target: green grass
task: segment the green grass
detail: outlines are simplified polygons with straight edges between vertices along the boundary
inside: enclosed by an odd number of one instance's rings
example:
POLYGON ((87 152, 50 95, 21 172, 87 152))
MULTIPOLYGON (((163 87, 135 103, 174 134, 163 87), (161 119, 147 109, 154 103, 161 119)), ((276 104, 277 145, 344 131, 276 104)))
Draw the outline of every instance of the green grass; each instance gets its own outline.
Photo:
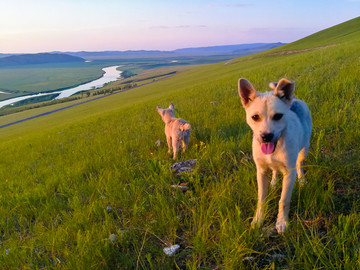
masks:
POLYGON ((62 88, 66 88, 74 86, 96 79, 102 75, 101 65, 96 65, 89 63, 63 63, 59 64, 48 64, 34 65, 23 67, 1 68, 0 71, 0 78, 1 84, 0 88, 2 91, 12 93, 10 94, 0 94, 0 99, 5 99, 16 96, 47 91, 56 90, 62 88))
MULTIPOLYGON (((359 52, 360 31, 356 31, 350 40, 338 41, 336 46, 284 55, 261 55, 228 64, 220 63, 185 71, 169 79, 44 117, 2 129, 0 136, 0 190, 1 235, 0 264, 3 269, 45 269, 214 269, 358 269, 360 263, 359 242, 360 230, 359 199, 360 143, 359 52), (266 90, 269 81, 276 81, 283 77, 296 81, 296 96, 308 103, 313 119, 313 132, 309 156, 305 164, 307 183, 304 187, 295 186, 292 199, 290 214, 291 227, 283 237, 273 232, 281 186, 270 191, 266 220, 262 229, 250 230, 250 223, 255 210, 257 194, 256 169, 251 156, 251 132, 245 121, 245 115, 237 91, 237 79, 245 76, 258 90, 266 90), (171 100, 175 105, 176 115, 187 120, 192 126, 189 150, 179 160, 198 158, 198 166, 194 171, 179 177, 168 171, 173 162, 165 146, 155 147, 155 140, 165 141, 164 126, 154 107, 166 107, 171 100), (175 256, 166 256, 162 248, 175 243, 180 245, 180 251, 175 256), (186 182, 190 189, 185 193, 172 189, 169 185, 186 182), (117 234, 116 240, 108 240, 111 234, 117 234)), ((0 118, 1 122, 35 114, 46 108, 40 108, 0 118)), ((347 29, 350 33, 353 29, 352 22, 347 29)))

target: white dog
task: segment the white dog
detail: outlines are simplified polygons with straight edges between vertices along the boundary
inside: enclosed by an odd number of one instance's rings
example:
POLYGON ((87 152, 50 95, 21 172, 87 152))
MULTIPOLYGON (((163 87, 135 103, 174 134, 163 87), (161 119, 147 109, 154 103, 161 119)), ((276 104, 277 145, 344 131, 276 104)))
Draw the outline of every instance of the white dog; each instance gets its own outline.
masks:
POLYGON ((253 140, 252 144, 253 156, 257 170, 258 196, 258 203, 256 213, 252 223, 253 227, 260 226, 264 220, 265 207, 269 184, 268 175, 269 170, 273 171, 271 184, 275 185, 277 172, 281 172, 284 176, 283 180, 281 197, 279 203, 279 210, 276 224, 276 228, 279 233, 285 232, 289 222, 288 217, 292 192, 297 175, 301 182, 304 182, 304 173, 302 167, 302 161, 307 157, 312 127, 312 122, 310 113, 306 103, 295 98, 293 93, 295 88, 294 83, 286 79, 281 79, 278 84, 272 83, 269 86, 274 90, 270 92, 259 93, 254 89, 250 82, 245 79, 239 79, 238 83, 241 100, 246 112, 246 120, 253 132, 253 140))
POLYGON ((159 107, 156 107, 157 110, 165 124, 165 132, 169 151, 167 152, 171 153, 171 147, 173 150, 173 158, 175 161, 177 153, 180 149, 182 143, 182 149, 184 153, 187 148, 190 137, 191 125, 184 120, 180 118, 176 118, 174 114, 174 106, 171 102, 168 109, 163 109, 159 107))

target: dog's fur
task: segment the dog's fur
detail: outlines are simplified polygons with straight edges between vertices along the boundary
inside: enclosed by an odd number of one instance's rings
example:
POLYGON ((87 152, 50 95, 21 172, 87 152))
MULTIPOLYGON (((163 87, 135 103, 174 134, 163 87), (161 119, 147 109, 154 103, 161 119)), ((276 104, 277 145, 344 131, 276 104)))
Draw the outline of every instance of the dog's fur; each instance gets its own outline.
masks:
POLYGON ((292 192, 297 174, 301 184, 304 183, 304 173, 302 167, 302 161, 307 157, 312 127, 312 122, 309 110, 305 102, 295 98, 293 93, 295 88, 294 83, 286 79, 281 79, 278 84, 272 82, 269 86, 273 91, 262 93, 258 93, 247 79, 239 79, 238 86, 242 104, 246 112, 246 120, 253 132, 253 140, 252 144, 253 156, 257 169, 258 197, 258 203, 256 213, 252 223, 252 227, 258 227, 263 223, 269 183, 268 176, 268 171, 273 170, 271 185, 276 184, 276 176, 279 171, 284 175, 282 186, 282 191, 279 203, 279 210, 276 224, 276 228, 279 233, 285 232, 289 222, 288 217, 292 192))
POLYGON ((162 119, 165 123, 165 130, 166 138, 169 150, 168 152, 171 153, 171 149, 173 149, 173 158, 175 161, 176 156, 180 149, 182 143, 182 149, 184 153, 188 146, 189 141, 190 137, 191 125, 184 120, 180 118, 176 118, 174 114, 174 106, 171 102, 168 109, 163 109, 157 106, 156 108, 162 119))

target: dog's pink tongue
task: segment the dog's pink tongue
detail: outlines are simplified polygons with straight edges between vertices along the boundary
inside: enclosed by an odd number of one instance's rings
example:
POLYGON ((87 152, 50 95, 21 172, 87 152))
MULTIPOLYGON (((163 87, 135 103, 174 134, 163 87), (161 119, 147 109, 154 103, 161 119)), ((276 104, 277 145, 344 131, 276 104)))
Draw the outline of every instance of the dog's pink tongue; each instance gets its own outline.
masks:
POLYGON ((270 154, 274 152, 275 148, 275 147, 274 143, 270 142, 272 143, 261 143, 261 149, 264 154, 270 154))

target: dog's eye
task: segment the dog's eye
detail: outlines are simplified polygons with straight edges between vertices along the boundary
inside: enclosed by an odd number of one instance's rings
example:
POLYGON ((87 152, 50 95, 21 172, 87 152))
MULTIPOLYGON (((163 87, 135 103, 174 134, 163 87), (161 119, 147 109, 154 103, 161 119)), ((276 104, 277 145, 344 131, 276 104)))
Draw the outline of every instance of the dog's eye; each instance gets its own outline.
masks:
POLYGON ((277 121, 281 119, 283 116, 283 114, 279 113, 278 113, 273 116, 273 120, 277 121))
POLYGON ((258 121, 260 118, 261 117, 257 114, 255 115, 253 115, 252 118, 254 121, 258 121))

